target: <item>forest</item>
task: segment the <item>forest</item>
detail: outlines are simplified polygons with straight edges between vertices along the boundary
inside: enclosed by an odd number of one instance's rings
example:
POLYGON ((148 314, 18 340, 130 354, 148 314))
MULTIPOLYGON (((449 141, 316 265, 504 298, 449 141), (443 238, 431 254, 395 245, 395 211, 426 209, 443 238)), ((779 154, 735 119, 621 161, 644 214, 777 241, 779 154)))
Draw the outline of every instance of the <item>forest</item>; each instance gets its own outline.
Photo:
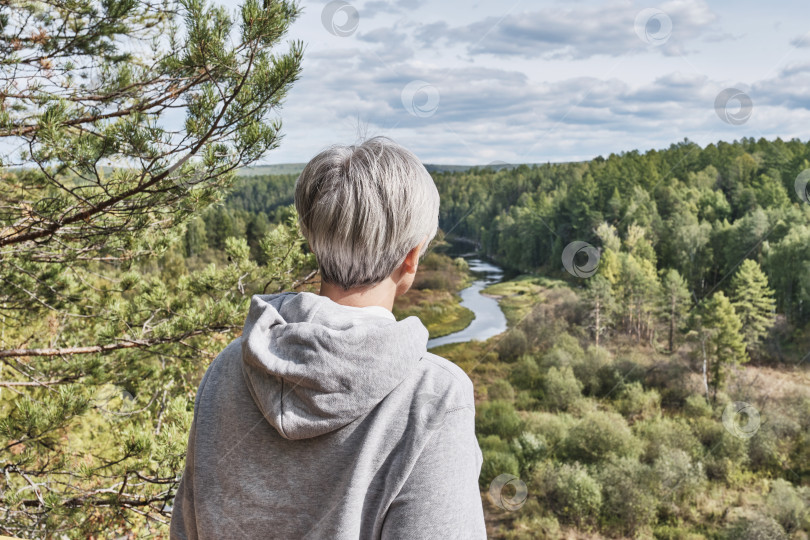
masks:
MULTIPOLYGON (((724 538, 803 538, 810 531, 809 444, 810 382, 806 361, 810 347, 807 306, 810 262, 810 209, 795 182, 810 165, 810 144, 748 139, 703 147, 685 140, 664 150, 599 157, 589 162, 432 172, 441 196, 440 238, 432 245, 413 290, 397 301, 395 313, 421 315, 434 337, 469 323, 447 295, 466 286, 464 265, 442 253, 454 237, 477 243, 480 254, 521 275, 486 290, 499 298, 511 330, 490 340, 445 346, 435 351, 462 365, 476 383, 478 435, 485 459, 480 481, 484 499, 493 479, 505 473, 521 478, 529 495, 517 511, 487 503, 491 536, 506 538, 555 538, 575 534, 585 537, 724 538), (593 275, 588 275, 564 267, 564 247, 577 240, 596 247, 600 259, 593 275)), ((222 231, 229 231, 256 248, 269 224, 290 215, 294 176, 263 177, 246 175, 221 207, 212 208, 187 229, 182 258, 206 252, 212 260, 223 244, 222 231)))

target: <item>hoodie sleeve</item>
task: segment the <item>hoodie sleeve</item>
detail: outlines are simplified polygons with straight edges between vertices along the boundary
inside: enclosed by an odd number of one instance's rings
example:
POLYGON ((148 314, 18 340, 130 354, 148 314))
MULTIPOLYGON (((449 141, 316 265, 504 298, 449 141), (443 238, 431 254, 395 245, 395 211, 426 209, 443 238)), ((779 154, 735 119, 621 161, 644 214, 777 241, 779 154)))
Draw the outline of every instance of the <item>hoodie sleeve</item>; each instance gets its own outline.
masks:
POLYGON ((184 472, 176 493, 173 506, 170 527, 170 539, 175 540, 196 540, 198 537, 196 529, 196 524, 194 504, 194 480, 193 476, 194 464, 194 454, 193 450, 195 434, 196 418, 196 413, 190 431, 184 472))
POLYGON ((178 487, 173 504, 170 526, 170 539, 175 540, 198 540, 194 496, 194 484, 195 456, 194 449, 196 437, 196 428, 199 408, 204 387, 217 360, 215 359, 203 377, 196 395, 193 418, 189 433, 184 472, 178 487))
POLYGON ((443 424, 436 428, 400 492, 391 505, 385 519, 381 536, 383 540, 407 538, 412 540, 438 538, 472 540, 485 539, 486 535, 481 496, 478 485, 478 479, 482 462, 481 452, 474 434, 474 412, 469 406, 448 412, 443 424))

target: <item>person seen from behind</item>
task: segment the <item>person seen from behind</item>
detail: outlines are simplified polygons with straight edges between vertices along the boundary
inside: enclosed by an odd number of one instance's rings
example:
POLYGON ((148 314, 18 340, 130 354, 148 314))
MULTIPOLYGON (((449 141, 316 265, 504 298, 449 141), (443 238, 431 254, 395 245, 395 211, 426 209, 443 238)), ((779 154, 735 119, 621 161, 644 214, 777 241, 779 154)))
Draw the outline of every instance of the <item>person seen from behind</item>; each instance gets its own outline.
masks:
POLYGON ((486 535, 478 478, 483 458, 474 433, 473 385, 467 375, 454 364, 426 350, 428 331, 416 316, 397 321, 391 311, 395 298, 410 289, 420 260, 438 230, 439 194, 431 177, 415 155, 389 139, 376 137, 354 146, 334 146, 318 154, 306 166, 295 184, 295 204, 301 229, 318 261, 321 280, 320 292, 290 292, 253 296, 241 336, 230 343, 211 364, 199 385, 189 437, 186 464, 173 507, 170 537, 180 540, 236 538, 327 539, 485 539, 486 535))

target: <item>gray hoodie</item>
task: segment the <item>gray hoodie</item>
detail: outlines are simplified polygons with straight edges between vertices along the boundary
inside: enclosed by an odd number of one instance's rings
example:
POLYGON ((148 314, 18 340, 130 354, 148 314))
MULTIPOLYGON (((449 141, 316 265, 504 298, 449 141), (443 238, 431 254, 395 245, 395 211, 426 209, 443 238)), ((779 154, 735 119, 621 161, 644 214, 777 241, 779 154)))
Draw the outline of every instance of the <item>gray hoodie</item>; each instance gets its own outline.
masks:
POLYGON ((215 358, 199 385, 189 437, 185 470, 175 498, 170 537, 178 539, 268 538, 389 539, 454 538, 472 540, 486 537, 478 480, 482 458, 474 433, 473 384, 459 367, 425 350, 429 333, 416 316, 397 321, 391 312, 381 307, 359 308, 341 305, 324 296, 305 292, 253 296, 243 333, 215 358))

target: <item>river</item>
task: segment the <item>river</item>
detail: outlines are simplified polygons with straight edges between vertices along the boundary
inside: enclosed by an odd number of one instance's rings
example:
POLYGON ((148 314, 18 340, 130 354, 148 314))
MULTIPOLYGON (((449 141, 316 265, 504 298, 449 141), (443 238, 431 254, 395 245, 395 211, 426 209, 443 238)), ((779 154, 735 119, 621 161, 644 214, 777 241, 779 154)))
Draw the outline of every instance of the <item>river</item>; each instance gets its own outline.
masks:
POLYGON ((428 349, 447 344, 466 342, 474 339, 482 341, 499 334, 507 330, 507 321, 497 301, 493 298, 482 295, 480 291, 489 285, 502 281, 504 277, 504 271, 495 265, 479 259, 475 253, 459 255, 468 262, 471 272, 477 279, 468 287, 460 291, 461 301, 462 306, 471 310, 475 316, 474 320, 463 330, 440 337, 429 340, 427 345, 428 349))

